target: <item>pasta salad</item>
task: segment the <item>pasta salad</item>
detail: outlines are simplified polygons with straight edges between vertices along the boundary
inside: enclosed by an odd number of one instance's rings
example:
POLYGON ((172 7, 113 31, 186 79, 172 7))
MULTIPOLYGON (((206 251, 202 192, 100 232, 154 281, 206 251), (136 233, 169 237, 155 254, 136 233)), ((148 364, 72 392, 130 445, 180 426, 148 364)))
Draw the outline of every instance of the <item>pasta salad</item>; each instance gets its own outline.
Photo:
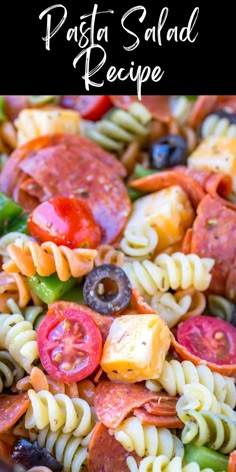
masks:
POLYGON ((3 472, 18 470, 32 472, 172 472, 234 472, 236 465, 236 133, 236 96, 143 96, 140 102, 136 96, 65 96, 0 96, 0 373, 0 467, 3 472))

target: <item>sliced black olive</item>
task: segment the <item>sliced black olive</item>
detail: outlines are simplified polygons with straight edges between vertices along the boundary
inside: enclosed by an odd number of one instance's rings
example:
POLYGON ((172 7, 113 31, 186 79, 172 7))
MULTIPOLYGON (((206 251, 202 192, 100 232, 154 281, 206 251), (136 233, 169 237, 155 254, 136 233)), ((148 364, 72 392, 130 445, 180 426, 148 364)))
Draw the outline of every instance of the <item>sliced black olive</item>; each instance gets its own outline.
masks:
POLYGON ((34 466, 45 466, 49 468, 54 472, 58 472, 62 471, 63 467, 50 453, 46 448, 40 448, 35 440, 33 443, 23 438, 18 438, 13 445, 11 454, 14 462, 20 464, 24 466, 28 469, 34 466))
POLYGON ((131 284, 125 272, 118 266, 111 264, 104 264, 93 269, 87 276, 83 288, 83 294, 85 302, 92 309, 102 314, 114 314, 124 309, 129 304, 131 297, 131 284))
POLYGON ((151 145, 150 154, 150 166, 156 169, 161 169, 173 167, 178 165, 182 165, 186 164, 187 156, 187 142, 181 135, 170 134, 163 136, 151 145))

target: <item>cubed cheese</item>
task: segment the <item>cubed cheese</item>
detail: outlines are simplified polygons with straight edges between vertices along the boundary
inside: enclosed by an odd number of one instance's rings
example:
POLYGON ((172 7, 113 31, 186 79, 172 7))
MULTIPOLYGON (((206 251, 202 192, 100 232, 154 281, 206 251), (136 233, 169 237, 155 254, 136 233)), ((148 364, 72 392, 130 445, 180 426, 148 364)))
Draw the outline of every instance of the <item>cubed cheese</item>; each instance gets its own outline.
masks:
POLYGON ((144 221, 151 225, 156 230, 159 239, 157 247, 159 251, 179 241, 183 238, 185 231, 192 223, 194 219, 194 212, 187 195, 180 186, 176 185, 150 194, 136 200, 133 205, 133 210, 128 224, 140 224, 144 221))
POLYGON ((60 133, 79 133, 80 116, 77 111, 55 107, 44 107, 46 108, 28 109, 23 109, 15 121, 15 125, 17 130, 17 145, 19 146, 32 139, 41 135, 60 133))
POLYGON ((123 315, 116 319, 112 324, 106 341, 104 345, 101 366, 111 381, 120 381, 132 383, 148 379, 158 378, 162 370, 163 364, 170 345, 170 333, 168 327, 158 315, 152 314, 147 314, 143 315, 137 314, 132 315, 123 315))
POLYGON ((236 137, 209 137, 201 142, 197 147, 190 155, 187 162, 188 167, 193 168, 191 169, 208 170, 214 172, 220 172, 231 175, 233 180, 233 190, 236 194, 236 137))

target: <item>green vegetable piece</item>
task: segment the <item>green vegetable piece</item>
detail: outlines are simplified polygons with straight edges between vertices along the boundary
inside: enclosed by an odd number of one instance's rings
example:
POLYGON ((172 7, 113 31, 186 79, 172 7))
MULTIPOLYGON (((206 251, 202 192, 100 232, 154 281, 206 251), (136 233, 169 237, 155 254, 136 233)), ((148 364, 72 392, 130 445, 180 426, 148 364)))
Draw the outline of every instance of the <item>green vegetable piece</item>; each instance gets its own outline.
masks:
POLYGON ((0 96, 0 122, 3 121, 7 120, 7 118, 4 112, 4 97, 2 96, 0 96))
POLYGON ((30 234, 27 227, 28 216, 30 215, 25 214, 21 216, 20 216, 9 223, 6 228, 5 233, 12 232, 18 232, 23 233, 28 235, 30 234))
POLYGON ((83 297, 83 287, 78 285, 75 287, 74 287, 63 295, 63 300, 73 302, 80 304, 86 305, 86 304, 83 297))
POLYGON ((8 196, 3 193, 0 192, 0 232, 3 232, 7 225, 22 213, 23 213, 23 208, 15 202, 8 197, 8 196))
POLYGON ((59 102, 60 98, 60 96, 45 96, 37 95, 33 95, 28 97, 28 102, 33 105, 38 105, 38 106, 50 103, 56 104, 59 102))
POLYGON ((56 273, 54 273, 49 276, 41 276, 37 274, 31 277, 27 277, 27 283, 36 295, 44 302, 48 304, 60 299, 62 299, 63 295, 73 287, 79 280, 73 277, 72 277, 66 281, 61 281, 56 273))
POLYGON ((192 443, 185 446, 185 451, 184 460, 188 463, 193 462, 197 462, 200 468, 201 469, 210 468, 217 472, 227 471, 229 458, 228 456, 212 450, 204 446, 197 446, 192 443))
POLYGON ((194 96, 190 95, 192 96, 186 96, 187 99, 191 101, 195 101, 198 97, 199 96, 194 96))
POLYGON ((147 169, 142 166, 143 165, 137 164, 134 171, 135 178, 141 178, 149 175, 154 174, 158 172, 158 170, 154 169, 147 169))
POLYGON ((132 201, 132 202, 145 195, 145 193, 143 193, 143 192, 128 186, 127 187, 127 191, 131 201, 132 201))

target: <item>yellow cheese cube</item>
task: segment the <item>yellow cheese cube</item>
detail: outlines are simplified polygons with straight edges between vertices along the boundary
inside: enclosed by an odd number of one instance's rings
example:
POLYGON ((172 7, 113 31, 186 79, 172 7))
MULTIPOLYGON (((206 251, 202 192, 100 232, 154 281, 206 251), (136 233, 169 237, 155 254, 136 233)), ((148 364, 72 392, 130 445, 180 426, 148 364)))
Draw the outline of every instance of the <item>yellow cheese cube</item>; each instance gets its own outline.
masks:
POLYGON ((221 137, 210 137, 202 141, 194 151, 189 156, 187 164, 189 168, 202 170, 206 170, 214 172, 220 172, 231 175, 233 180, 233 190, 236 194, 236 137, 221 137))
POLYGON ((48 108, 27 109, 23 109, 15 121, 15 125, 17 129, 17 145, 19 146, 32 139, 41 135, 61 133, 72 133, 76 134, 79 132, 80 116, 78 112, 74 110, 65 109, 57 107, 48 108))
POLYGON ((156 230, 159 239, 157 247, 159 251, 179 241, 183 238, 186 229, 191 226, 194 219, 194 212, 187 195, 181 187, 176 185, 150 194, 136 200, 133 205, 133 210, 128 224, 142 224, 143 221, 146 222, 156 230))
POLYGON ((149 379, 158 378, 161 372, 165 358, 170 346, 170 334, 169 329, 159 315, 151 314, 139 315, 141 314, 124 315, 116 319, 112 324, 106 341, 104 345, 101 366, 111 380, 133 383, 149 379))

